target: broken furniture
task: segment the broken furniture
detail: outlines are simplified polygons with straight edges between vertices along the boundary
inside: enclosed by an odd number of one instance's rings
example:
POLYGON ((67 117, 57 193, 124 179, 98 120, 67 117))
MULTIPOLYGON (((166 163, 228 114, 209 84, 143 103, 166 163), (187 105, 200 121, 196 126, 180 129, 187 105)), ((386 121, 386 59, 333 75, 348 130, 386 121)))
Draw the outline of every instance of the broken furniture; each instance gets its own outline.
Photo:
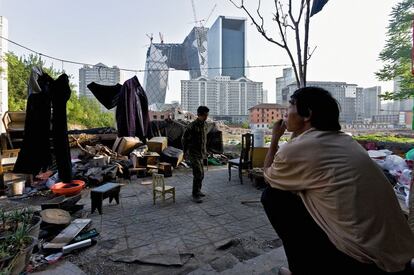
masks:
MULTIPOLYGON (((135 168, 140 168, 144 167, 148 168, 149 165, 156 166, 157 169, 160 155, 156 152, 144 152, 146 153, 142 154, 142 157, 138 157, 136 161, 137 165, 135 168)), ((150 168, 152 168, 151 166, 150 168)))
POLYGON ((161 154, 164 149, 166 149, 168 140, 167 141, 167 137, 153 137, 147 142, 148 150, 151 152, 155 152, 159 154, 161 154))
POLYGON ((112 149, 115 152, 121 155, 128 155, 136 148, 142 145, 143 144, 138 137, 118 137, 115 142, 112 149))
POLYGON ((240 182, 241 184, 243 183, 242 176, 242 170, 244 169, 251 170, 252 168, 252 160, 253 154, 252 154, 254 147, 254 135, 249 133, 242 135, 242 146, 240 156, 240 158, 236 159, 232 159, 228 161, 229 182, 230 180, 231 182, 231 168, 234 166, 238 168, 240 182))
POLYGON ((147 168, 145 167, 139 167, 135 168, 129 168, 129 174, 131 179, 131 176, 135 175, 139 178, 141 178, 146 177, 147 173, 147 168))
POLYGON ((102 203, 104 199, 109 198, 109 202, 110 204, 114 198, 118 205, 119 203, 119 196, 121 185, 116 183, 107 183, 103 185, 102 185, 91 190, 90 197, 91 195, 91 213, 94 213, 95 209, 97 208, 100 215, 102 214, 102 203))
POLYGON ((154 173, 152 179, 154 180, 152 181, 153 187, 153 203, 155 206, 156 198, 161 196, 163 200, 164 203, 166 199, 166 194, 169 193, 173 196, 169 197, 172 198, 174 203, 175 203, 175 187, 166 185, 165 186, 164 175, 154 173), (159 194, 159 196, 156 195, 159 194))
POLYGON ((26 116, 26 112, 22 111, 10 112, 12 111, 6 111, 2 119, 3 124, 6 132, 6 136, 9 143, 10 148, 14 148, 16 143, 21 143, 23 140, 24 127, 25 123, 26 116))
POLYGON ((184 154, 183 150, 171 146, 167 146, 165 150, 163 150, 160 156, 160 161, 170 163, 173 167, 177 167, 183 160, 184 154))
POLYGON ((160 162, 158 168, 158 173, 164 175, 164 177, 171 177, 172 175, 172 168, 170 163, 166 162, 160 162))
POLYGON ((42 210, 49 209, 60 209, 65 210, 71 212, 75 212, 83 208, 83 205, 81 205, 75 204, 81 199, 81 195, 79 192, 79 194, 72 196, 66 196, 62 195, 45 202, 41 204, 41 208, 42 210))

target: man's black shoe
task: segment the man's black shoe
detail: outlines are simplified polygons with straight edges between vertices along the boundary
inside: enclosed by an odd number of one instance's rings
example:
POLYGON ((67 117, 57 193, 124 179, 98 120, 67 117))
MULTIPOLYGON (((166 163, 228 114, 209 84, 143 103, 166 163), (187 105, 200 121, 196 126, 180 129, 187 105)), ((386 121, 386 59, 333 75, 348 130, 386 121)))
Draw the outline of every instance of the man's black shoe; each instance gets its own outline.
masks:
POLYGON ((201 192, 199 192, 196 194, 200 197, 205 197, 206 195, 200 191, 201 192))
POLYGON ((202 203, 202 198, 201 200, 200 196, 192 196, 192 201, 198 203, 202 203))

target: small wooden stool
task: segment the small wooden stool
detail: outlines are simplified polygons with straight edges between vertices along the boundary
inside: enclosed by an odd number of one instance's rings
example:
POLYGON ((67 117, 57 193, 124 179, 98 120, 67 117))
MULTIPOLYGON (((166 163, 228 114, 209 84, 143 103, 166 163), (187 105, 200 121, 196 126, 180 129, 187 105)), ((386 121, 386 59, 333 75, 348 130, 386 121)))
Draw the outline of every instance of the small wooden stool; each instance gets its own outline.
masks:
POLYGON ((121 185, 116 183, 107 183, 103 185, 102 185, 91 190, 91 213, 94 213, 95 209, 97 208, 100 215, 102 214, 102 204, 103 200, 109 197, 109 202, 111 203, 113 199, 115 199, 118 205, 119 203, 119 196, 121 185))
POLYGON ((159 163, 158 173, 164 175, 164 177, 171 177, 172 175, 172 171, 171 164, 166 162, 163 162, 159 163))

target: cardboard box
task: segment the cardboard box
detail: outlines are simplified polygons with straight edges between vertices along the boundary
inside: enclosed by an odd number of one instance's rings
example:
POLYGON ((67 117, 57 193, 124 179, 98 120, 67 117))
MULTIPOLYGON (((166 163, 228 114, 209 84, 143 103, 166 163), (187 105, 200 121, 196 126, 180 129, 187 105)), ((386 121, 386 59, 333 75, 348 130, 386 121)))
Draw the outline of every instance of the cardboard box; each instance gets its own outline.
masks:
POLYGON ((136 148, 142 145, 143 144, 138 137, 118 137, 115 142, 112 149, 115 152, 122 155, 128 155, 136 148))
POLYGON ((167 147, 167 143, 168 143, 167 137, 153 137, 147 142, 148 150, 148 151, 152 152, 156 152, 159 154, 161 154, 163 150, 167 147))

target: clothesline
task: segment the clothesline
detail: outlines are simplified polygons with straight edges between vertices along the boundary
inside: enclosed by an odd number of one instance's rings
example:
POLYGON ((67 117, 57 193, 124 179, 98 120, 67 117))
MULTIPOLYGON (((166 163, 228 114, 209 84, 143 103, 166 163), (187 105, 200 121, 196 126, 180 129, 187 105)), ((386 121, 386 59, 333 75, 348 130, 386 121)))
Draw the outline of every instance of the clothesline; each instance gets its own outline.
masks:
MULTIPOLYGON (((65 59, 54 57, 34 50, 28 47, 7 38, 0 36, 0 40, 1 39, 5 40, 19 47, 36 54, 41 57, 44 57, 61 62, 62 62, 62 67, 64 63, 86 66, 90 66, 95 67, 105 68, 107 67, 87 63, 76 61, 65 59)), ((218 67, 209 67, 204 69, 228 69, 249 68, 262 68, 277 67, 281 67, 292 66, 288 64, 265 64, 263 65, 252 65, 240 66, 218 67)), ((122 71, 134 72, 136 73, 140 72, 153 71, 151 72, 160 71, 178 71, 172 68, 164 69, 138 69, 122 68, 118 69, 122 71)), ((195 69, 190 68, 188 71, 199 70, 199 68, 193 68, 195 69)))

